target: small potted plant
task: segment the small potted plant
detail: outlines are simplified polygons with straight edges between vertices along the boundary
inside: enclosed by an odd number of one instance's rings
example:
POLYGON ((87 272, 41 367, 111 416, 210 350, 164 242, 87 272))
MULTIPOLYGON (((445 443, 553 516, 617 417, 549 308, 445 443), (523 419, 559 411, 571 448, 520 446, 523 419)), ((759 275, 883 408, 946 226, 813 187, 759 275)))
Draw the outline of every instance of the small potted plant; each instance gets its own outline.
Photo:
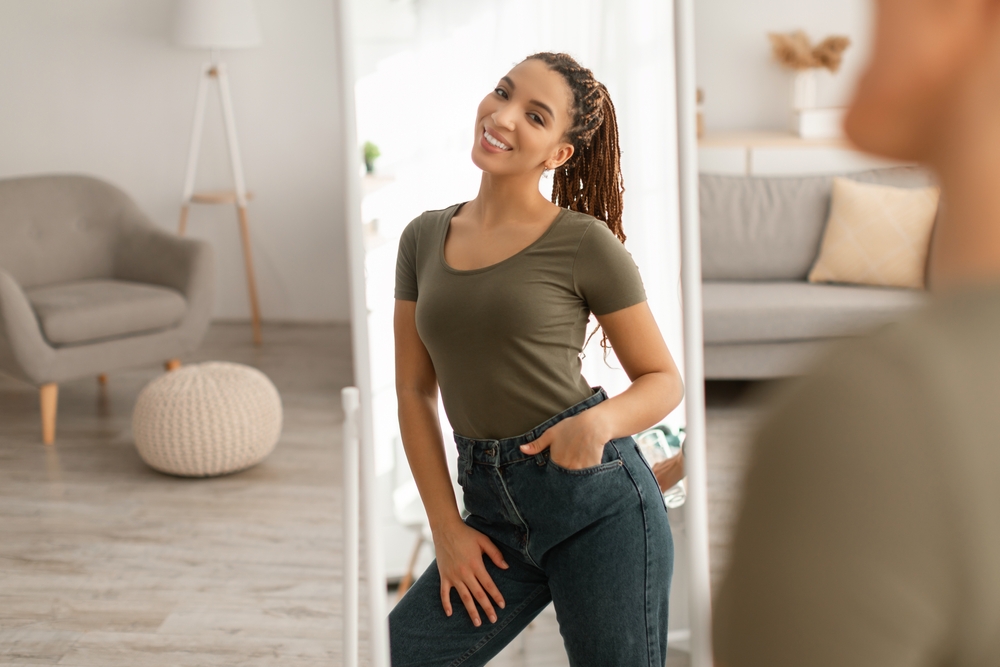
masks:
POLYGON ((377 146, 372 141, 366 141, 363 146, 363 155, 367 174, 373 173, 375 168, 374 161, 380 156, 380 152, 377 146))

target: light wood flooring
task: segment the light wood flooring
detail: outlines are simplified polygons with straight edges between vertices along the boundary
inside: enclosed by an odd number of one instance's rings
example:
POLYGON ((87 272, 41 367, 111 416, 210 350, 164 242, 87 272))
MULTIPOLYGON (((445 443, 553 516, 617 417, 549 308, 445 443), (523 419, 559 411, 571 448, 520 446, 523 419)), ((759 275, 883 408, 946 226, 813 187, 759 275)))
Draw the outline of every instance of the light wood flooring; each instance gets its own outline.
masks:
MULTIPOLYGON (((340 389, 352 383, 349 328, 335 325, 264 325, 264 346, 253 347, 249 324, 213 324, 200 351, 184 362, 218 359, 254 365, 271 377, 283 397, 284 423, 281 441, 269 459, 248 471, 224 477, 197 480, 174 478, 150 470, 138 457, 130 436, 130 414, 140 388, 163 371, 155 366, 111 374, 104 388, 93 378, 65 383, 60 388, 58 430, 54 447, 41 445, 36 388, 0 376, 0 666, 52 665, 114 667, 276 665, 297 667, 341 664, 340 389)), ((713 577, 722 572, 748 433, 760 408, 738 400, 746 386, 739 383, 710 384, 708 429, 713 577)), ((492 662, 492 666, 557 667, 568 665, 551 606, 492 662)), ((671 667, 689 664, 685 654, 674 651, 667 662, 671 667)), ((367 646, 362 637, 362 663, 367 665, 367 646)))

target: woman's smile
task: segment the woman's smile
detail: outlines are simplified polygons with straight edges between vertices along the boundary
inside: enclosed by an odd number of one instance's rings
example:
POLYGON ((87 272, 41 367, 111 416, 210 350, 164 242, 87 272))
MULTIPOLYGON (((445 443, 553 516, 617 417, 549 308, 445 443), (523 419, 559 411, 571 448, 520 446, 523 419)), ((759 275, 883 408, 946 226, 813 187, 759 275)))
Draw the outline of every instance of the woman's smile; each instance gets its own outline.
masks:
POLYGON ((489 130, 484 126, 483 134, 480 143, 487 151, 496 153, 509 151, 513 149, 497 137, 489 132, 489 130))

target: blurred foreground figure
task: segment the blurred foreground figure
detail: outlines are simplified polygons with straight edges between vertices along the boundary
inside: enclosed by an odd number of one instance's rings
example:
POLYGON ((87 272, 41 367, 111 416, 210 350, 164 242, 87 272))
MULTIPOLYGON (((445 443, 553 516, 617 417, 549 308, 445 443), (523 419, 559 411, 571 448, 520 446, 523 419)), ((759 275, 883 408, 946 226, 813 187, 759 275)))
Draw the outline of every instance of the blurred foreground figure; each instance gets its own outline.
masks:
POLYGON ((848 135, 862 150, 929 165, 940 178, 946 214, 933 235, 927 277, 933 299, 925 309, 867 335, 838 345, 807 376, 788 383, 757 434, 728 574, 715 606, 715 664, 728 666, 869 667, 1000 665, 1000 0, 879 0, 873 57, 858 87, 845 123, 848 135))

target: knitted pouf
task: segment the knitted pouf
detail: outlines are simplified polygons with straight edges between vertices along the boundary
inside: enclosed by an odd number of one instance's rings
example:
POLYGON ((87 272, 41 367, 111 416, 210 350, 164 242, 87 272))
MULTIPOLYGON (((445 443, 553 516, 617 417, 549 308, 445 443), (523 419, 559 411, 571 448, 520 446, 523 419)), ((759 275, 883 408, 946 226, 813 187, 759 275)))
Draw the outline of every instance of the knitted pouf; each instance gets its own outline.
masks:
POLYGON ((241 364, 225 362, 208 362, 186 366, 163 375, 149 383, 139 394, 133 414, 132 429, 135 444, 142 459, 154 469, 174 475, 198 477, 219 475, 239 471, 259 463, 274 449, 281 431, 282 409, 279 393, 269 378, 257 369, 241 364))

